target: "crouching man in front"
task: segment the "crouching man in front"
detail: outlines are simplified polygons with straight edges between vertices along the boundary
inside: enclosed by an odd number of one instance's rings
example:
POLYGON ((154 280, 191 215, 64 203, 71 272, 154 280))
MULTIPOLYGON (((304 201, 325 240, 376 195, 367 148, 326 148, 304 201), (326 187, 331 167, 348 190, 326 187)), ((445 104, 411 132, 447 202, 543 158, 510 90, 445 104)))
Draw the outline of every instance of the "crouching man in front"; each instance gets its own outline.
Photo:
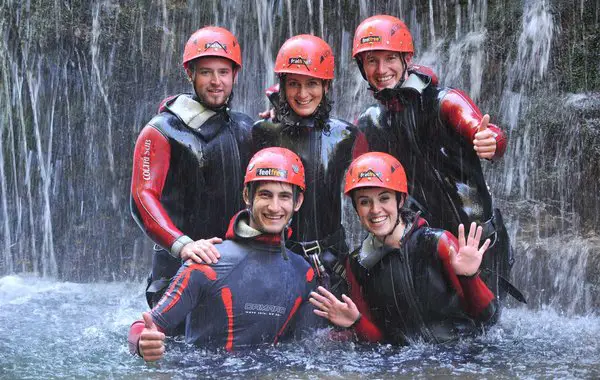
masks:
POLYGON ((134 322, 130 329, 128 339, 130 351, 138 354, 148 361, 156 361, 163 357, 165 332, 186 320, 185 337, 187 342, 201 346, 222 347, 229 351, 241 348, 276 343, 303 327, 311 325, 312 313, 308 298, 316 283, 313 270, 305 260, 285 248, 285 238, 291 234, 289 225, 293 215, 301 206, 305 188, 304 169, 300 158, 288 149, 272 147, 258 151, 250 161, 245 174, 243 196, 247 209, 233 216, 224 243, 215 246, 222 255, 218 263, 209 265, 187 260, 172 280, 165 294, 150 313, 143 313, 143 320, 134 322))

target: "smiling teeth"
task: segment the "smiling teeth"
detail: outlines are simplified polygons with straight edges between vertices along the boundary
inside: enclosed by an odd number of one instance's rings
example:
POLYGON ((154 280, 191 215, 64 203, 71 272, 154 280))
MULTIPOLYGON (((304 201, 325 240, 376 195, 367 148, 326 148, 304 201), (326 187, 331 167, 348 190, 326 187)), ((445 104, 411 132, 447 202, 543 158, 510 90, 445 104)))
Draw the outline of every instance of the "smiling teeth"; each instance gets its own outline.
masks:
POLYGON ((380 217, 372 218, 371 221, 373 223, 379 223, 383 221, 388 218, 386 216, 382 216, 380 217))
POLYGON ((310 103, 310 100, 304 101, 306 102, 299 101, 297 100, 296 102, 301 105, 306 105, 310 103))
POLYGON ((386 82, 393 78, 393 76, 384 76, 386 77, 382 77, 378 79, 378 82, 386 82))

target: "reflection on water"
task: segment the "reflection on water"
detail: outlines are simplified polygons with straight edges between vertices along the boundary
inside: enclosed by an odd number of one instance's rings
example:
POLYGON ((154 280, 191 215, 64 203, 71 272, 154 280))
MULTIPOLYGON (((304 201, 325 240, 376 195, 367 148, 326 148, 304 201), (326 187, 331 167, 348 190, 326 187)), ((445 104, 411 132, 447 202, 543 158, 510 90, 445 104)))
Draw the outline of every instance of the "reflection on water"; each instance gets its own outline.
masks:
POLYGON ((234 354, 191 347, 180 341, 169 339, 167 356, 159 364, 147 365, 140 359, 129 355, 125 339, 129 325, 145 308, 141 283, 84 284, 67 283, 23 276, 0 277, 0 378, 102 378, 153 379, 222 377, 273 378, 388 378, 403 376, 422 378, 456 376, 478 378, 551 377, 600 378, 600 319, 597 315, 566 317, 550 308, 535 311, 517 308, 505 309, 499 324, 481 337, 441 346, 417 344, 410 347, 364 346, 349 342, 331 342, 326 330, 318 331, 312 339, 234 354))

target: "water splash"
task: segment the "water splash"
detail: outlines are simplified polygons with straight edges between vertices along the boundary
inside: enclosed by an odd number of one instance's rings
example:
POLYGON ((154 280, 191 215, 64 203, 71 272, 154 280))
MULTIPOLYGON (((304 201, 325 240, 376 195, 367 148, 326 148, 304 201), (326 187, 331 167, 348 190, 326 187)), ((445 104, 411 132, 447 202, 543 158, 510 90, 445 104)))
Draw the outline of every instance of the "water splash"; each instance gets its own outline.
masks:
POLYGON ((505 308, 499 323, 482 336, 442 345, 416 344, 409 347, 395 347, 388 345, 365 345, 331 340, 326 329, 317 331, 307 339, 230 354, 218 350, 192 347, 182 342, 180 338, 168 338, 166 355, 159 365, 145 365, 141 359, 130 355, 126 347, 126 336, 130 323, 138 318, 144 308, 141 283, 87 284, 66 283, 29 277, 9 276, 0 279, 0 332, 10 331, 0 343, 0 367, 8 378, 40 377, 90 378, 131 377, 133 372, 140 378, 186 378, 190 377, 215 378, 329 378, 336 379, 359 378, 395 378, 470 377, 519 378, 523 377, 548 378, 597 378, 600 374, 599 344, 600 320, 597 315, 567 317, 544 305, 539 311, 505 308), (30 328, 43 323, 44 328, 30 328))

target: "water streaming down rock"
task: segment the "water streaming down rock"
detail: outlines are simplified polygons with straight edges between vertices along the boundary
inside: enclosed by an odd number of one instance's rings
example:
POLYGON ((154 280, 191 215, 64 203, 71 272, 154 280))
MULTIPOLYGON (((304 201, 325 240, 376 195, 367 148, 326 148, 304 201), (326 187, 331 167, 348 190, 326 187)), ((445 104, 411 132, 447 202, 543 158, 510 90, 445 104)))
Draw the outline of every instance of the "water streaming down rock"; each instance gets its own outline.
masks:
MULTIPOLYGON (((272 66, 277 49, 291 34, 319 33, 332 45, 339 66, 333 89, 334 115, 351 120, 373 100, 350 56, 352 35, 360 20, 377 13, 390 13, 405 19, 415 38, 416 61, 433 67, 445 84, 465 89, 492 118, 510 132, 509 150, 503 162, 485 165, 486 175, 495 197, 506 215, 517 252, 515 279, 535 306, 550 304, 578 313, 592 311, 600 305, 600 276, 596 230, 600 208, 598 193, 599 157, 598 145, 600 70, 598 65, 600 4, 594 1, 505 0, 490 3, 484 0, 375 1, 337 2, 325 0, 289 1, 149 1, 57 2, 40 0, 24 2, 2 1, 0 64, 2 75, 0 131, 0 183, 1 247, 0 274, 25 272, 77 281, 140 279, 149 267, 151 246, 129 217, 128 200, 132 150, 137 132, 155 111, 159 101, 166 95, 189 90, 179 61, 183 44, 191 32, 207 23, 228 27, 239 37, 243 50, 244 66, 235 89, 235 106, 253 116, 268 105, 260 90, 275 81, 272 66)), ((351 213, 346 213, 345 222, 354 233, 351 239, 355 245, 361 234, 351 213)))

